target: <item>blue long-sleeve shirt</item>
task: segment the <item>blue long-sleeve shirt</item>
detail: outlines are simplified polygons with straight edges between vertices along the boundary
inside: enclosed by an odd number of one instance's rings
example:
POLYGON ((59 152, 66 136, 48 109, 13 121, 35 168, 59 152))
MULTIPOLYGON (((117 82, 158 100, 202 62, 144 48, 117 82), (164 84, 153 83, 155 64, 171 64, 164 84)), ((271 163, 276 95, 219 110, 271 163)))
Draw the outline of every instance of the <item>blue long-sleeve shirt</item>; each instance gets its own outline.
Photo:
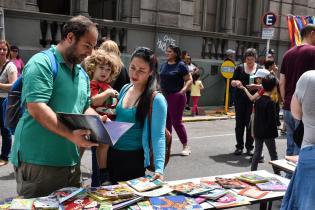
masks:
MULTIPOLYGON (((165 131, 166 125, 167 107, 167 103, 164 97, 160 92, 155 97, 153 102, 152 109, 152 115, 151 130, 153 155, 154 157, 155 172, 163 174, 164 169, 165 155, 165 131)), ((119 139, 115 148, 125 150, 133 150, 137 149, 140 140, 138 132, 135 132, 135 136, 128 134, 128 139, 123 137, 119 139), (133 136, 135 144, 131 144, 130 141, 133 136), (125 143, 130 145, 127 147, 125 147, 125 143)), ((150 163, 149 134, 148 117, 146 117, 142 131, 142 147, 144 151, 144 167, 148 167, 150 163)), ((118 106, 122 105, 122 101, 127 91, 133 84, 126 84, 122 89, 119 96, 119 101, 118 106)), ((134 113, 134 115, 130 117, 130 122, 135 119, 135 107, 133 112, 132 109, 128 110, 134 113)), ((138 126, 139 122, 135 122, 135 125, 138 131, 138 126)), ((117 118, 121 119, 119 115, 117 112, 117 118)), ((130 132, 133 133, 133 131, 130 132)))

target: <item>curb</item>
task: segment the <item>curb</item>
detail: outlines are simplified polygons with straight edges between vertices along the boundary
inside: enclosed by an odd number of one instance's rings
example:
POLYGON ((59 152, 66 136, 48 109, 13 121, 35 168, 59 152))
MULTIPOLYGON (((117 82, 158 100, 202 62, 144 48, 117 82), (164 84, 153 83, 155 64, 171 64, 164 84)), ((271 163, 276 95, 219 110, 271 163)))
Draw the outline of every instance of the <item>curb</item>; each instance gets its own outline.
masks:
POLYGON ((235 116, 222 116, 218 117, 214 116, 200 116, 196 117, 183 117, 182 122, 194 122, 205 121, 209 121, 222 120, 235 119, 235 116))

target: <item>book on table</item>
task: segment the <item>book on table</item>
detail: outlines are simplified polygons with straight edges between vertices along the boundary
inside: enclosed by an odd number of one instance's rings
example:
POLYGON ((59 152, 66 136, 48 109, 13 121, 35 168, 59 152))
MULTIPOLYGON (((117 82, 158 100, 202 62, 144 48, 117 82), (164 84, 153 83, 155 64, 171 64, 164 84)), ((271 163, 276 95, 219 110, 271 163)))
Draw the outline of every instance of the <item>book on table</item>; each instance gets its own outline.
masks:
POLYGON ((158 179, 151 181, 152 177, 153 176, 148 175, 147 176, 141 177, 127 181, 126 183, 131 187, 140 192, 142 192, 154 189, 161 187, 164 183, 164 182, 158 179))
POLYGON ((174 191, 187 195, 192 196, 194 196, 209 192, 210 191, 214 189, 212 188, 211 188, 206 185, 202 184, 198 184, 191 182, 186 182, 176 185, 175 185, 171 187, 175 190, 174 191))
POLYGON ((132 190, 125 184, 121 184, 117 185, 103 186, 97 187, 93 187, 88 190, 89 193, 92 193, 100 197, 111 199, 115 199, 132 197, 134 195, 132 190))
POLYGON ((213 206, 217 208, 225 208, 235 206, 247 205, 250 204, 249 199, 245 197, 237 194, 234 192, 230 190, 228 190, 225 195, 221 197, 215 201, 206 201, 209 203, 213 206))
POLYGON ((252 184, 262 183, 264 182, 268 182, 268 179, 265 177, 263 177, 259 175, 252 173, 245 173, 247 174, 242 174, 238 177, 236 177, 242 181, 252 184))
POLYGON ((77 114, 57 112, 57 116, 60 121, 71 130, 81 129, 90 130, 91 133, 88 139, 95 142, 99 142, 105 144, 114 145, 122 135, 130 129, 135 123, 130 123, 114 121, 102 122, 99 116, 95 115, 77 114))
POLYGON ((249 185, 235 178, 229 178, 215 177, 216 181, 223 187, 228 189, 232 188, 237 189, 242 189, 247 187, 249 185))
POLYGON ((269 178, 269 181, 264 183, 259 183, 255 185, 261 190, 264 191, 286 191, 288 186, 283 183, 278 179, 274 177, 270 177, 272 178, 269 178))
POLYGON ((260 199, 270 192, 266 191, 262 191, 253 186, 254 187, 249 187, 241 190, 241 191, 238 192, 239 195, 241 195, 257 199, 260 199))
POLYGON ((54 196, 50 196, 40 197, 35 199, 34 204, 35 208, 40 209, 58 209, 59 207, 59 200, 57 196, 55 194, 54 196))
POLYGON ((64 187, 66 188, 62 188, 53 192, 50 196, 56 196, 58 199, 59 203, 62 203, 77 196, 78 195, 85 192, 85 190, 84 188, 68 187, 64 187))
POLYGON ((13 199, 10 205, 10 210, 32 210, 33 208, 33 204, 35 199, 28 199, 16 198, 14 199, 13 199))
POLYGON ((205 194, 201 194, 200 197, 201 197, 212 200, 216 200, 221 197, 225 195, 227 191, 225 189, 221 188, 221 190, 219 187, 218 189, 214 189, 210 191, 205 194))
POLYGON ((202 208, 193 198, 189 198, 184 196, 165 196, 161 197, 156 197, 150 198, 151 206, 152 204, 153 209, 158 210, 164 210, 191 209, 201 210, 202 208))

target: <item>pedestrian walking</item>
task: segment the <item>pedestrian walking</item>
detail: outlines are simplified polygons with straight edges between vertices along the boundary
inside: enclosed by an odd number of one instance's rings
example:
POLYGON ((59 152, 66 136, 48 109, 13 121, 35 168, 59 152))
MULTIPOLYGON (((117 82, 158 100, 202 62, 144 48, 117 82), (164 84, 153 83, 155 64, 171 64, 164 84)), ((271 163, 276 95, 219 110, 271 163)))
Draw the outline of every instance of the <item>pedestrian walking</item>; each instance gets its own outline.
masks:
POLYGON ((182 150, 181 155, 186 156, 190 155, 191 153, 190 147, 188 145, 187 135, 186 130, 182 121, 183 114, 186 102, 186 91, 190 89, 192 82, 192 77, 183 61, 181 61, 180 56, 181 55, 179 47, 173 45, 169 45, 166 50, 167 61, 161 65, 160 72, 160 83, 161 89, 167 101, 168 106, 167 115, 167 124, 166 126, 169 131, 172 132, 172 128, 173 126, 183 146, 182 150))
POLYGON ((198 102, 201 95, 201 90, 205 88, 204 87, 201 80, 200 79, 200 73, 197 71, 192 74, 193 82, 191 89, 191 96, 193 101, 193 105, 191 115, 194 116, 199 114, 198 109, 198 102))

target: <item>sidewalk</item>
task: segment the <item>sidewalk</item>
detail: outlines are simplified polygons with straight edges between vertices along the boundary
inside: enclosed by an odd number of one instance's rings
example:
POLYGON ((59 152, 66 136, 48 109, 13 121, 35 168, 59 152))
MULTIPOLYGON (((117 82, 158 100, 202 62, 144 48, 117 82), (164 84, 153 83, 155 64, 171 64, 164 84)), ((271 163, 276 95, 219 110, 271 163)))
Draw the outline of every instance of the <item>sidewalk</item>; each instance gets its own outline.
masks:
POLYGON ((234 107, 231 109, 229 109, 229 111, 226 115, 224 112, 224 107, 210 106, 206 106, 208 107, 199 107, 199 112, 200 114, 195 116, 191 116, 191 112, 190 110, 186 110, 184 111, 184 115, 182 121, 185 122, 190 122, 205 121, 220 120, 233 119, 235 118, 234 107))

